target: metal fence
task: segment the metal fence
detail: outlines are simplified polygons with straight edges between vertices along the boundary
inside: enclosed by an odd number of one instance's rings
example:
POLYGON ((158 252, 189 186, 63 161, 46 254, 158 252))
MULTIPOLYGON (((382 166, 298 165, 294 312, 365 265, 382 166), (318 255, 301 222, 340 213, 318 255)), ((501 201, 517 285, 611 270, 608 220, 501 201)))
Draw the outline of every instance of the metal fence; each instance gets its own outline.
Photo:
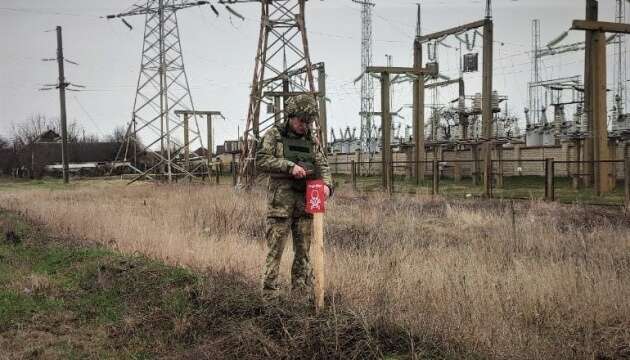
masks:
POLYGON ((558 201, 568 203, 583 203, 603 205, 624 205, 630 209, 630 159, 591 162, 581 161, 557 161, 549 159, 492 160, 489 186, 484 185, 484 160, 415 161, 393 161, 389 169, 390 186, 383 171, 383 161, 365 161, 333 162, 329 164, 337 182, 358 192, 387 191, 395 193, 428 194, 458 197, 482 197, 558 201), (601 164, 610 164, 608 192, 597 194, 593 189, 594 174, 592 169, 601 164), (420 177, 416 179, 414 170, 417 165, 420 169, 420 177))

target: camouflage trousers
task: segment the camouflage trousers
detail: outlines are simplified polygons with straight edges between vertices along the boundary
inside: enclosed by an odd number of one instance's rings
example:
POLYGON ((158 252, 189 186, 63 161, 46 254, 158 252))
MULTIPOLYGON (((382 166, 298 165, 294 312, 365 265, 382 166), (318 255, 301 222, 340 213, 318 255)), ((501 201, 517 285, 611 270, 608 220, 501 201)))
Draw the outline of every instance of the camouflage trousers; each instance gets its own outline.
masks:
POLYGON ((265 297, 272 298, 278 295, 279 283, 278 279, 281 260, 289 234, 291 232, 293 246, 294 258, 291 270, 291 286, 293 292, 309 294, 312 289, 313 277, 310 264, 309 254, 311 241, 312 223, 312 218, 308 215, 297 217, 267 217, 266 239, 268 250, 264 269, 263 290, 265 297))

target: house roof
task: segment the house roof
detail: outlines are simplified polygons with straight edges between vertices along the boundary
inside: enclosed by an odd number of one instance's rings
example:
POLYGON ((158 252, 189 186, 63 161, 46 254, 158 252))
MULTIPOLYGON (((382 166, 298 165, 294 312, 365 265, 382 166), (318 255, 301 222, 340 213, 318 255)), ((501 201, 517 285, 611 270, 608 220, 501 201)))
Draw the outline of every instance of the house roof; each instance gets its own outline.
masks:
POLYGON ((47 130, 47 131, 43 133, 36 138, 35 142, 40 143, 51 143, 51 142, 55 143, 61 141, 61 138, 59 134, 52 130, 47 130))

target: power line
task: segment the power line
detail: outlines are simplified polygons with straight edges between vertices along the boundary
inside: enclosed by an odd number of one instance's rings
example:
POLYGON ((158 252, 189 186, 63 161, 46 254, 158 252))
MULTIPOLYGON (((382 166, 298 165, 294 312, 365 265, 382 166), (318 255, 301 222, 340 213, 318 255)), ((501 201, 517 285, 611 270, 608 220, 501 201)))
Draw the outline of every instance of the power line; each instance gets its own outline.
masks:
POLYGON ((50 10, 42 10, 23 8, 16 8, 0 7, 0 10, 5 11, 28 13, 42 15, 51 15, 64 16, 87 17, 99 17, 96 15, 83 14, 73 13, 68 13, 50 10))

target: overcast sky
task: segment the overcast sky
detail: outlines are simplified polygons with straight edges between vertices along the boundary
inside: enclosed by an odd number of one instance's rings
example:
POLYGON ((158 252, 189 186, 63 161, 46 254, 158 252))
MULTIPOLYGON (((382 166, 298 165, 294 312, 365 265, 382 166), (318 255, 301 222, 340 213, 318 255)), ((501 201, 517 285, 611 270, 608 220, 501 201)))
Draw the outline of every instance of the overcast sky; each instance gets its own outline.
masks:
MULTIPOLYGON (((38 113, 55 118, 59 113, 58 93, 38 91, 42 84, 56 82, 57 63, 40 61, 55 56, 56 42, 54 27, 63 26, 65 57, 81 65, 66 65, 66 75, 69 81, 86 86, 86 91, 67 93, 68 118, 76 121, 89 133, 105 135, 130 120, 139 66, 144 17, 127 18, 133 26, 132 32, 118 20, 104 20, 100 16, 125 10, 135 2, 128 0, 0 0, 0 135, 10 136, 11 127, 38 113)), ((216 143, 237 136, 237 125, 244 126, 259 28, 260 6, 256 4, 233 5, 247 20, 241 21, 225 11, 217 19, 206 6, 178 12, 183 55, 196 109, 222 111, 228 119, 215 124, 216 143)), ((571 20, 584 18, 584 0, 494 0, 493 12, 495 23, 495 89, 510 98, 509 106, 520 117, 527 100, 527 82, 530 76, 531 19, 540 19, 543 45, 570 27, 571 20)), ((307 2, 307 27, 313 62, 325 61, 328 75, 329 124, 334 127, 359 127, 360 85, 352 82, 360 73, 360 7, 349 0, 312 1, 307 2)), ((416 0, 375 0, 374 19, 374 65, 385 65, 385 54, 392 55, 395 66, 410 66, 412 62, 412 43, 415 30, 416 0)), ((423 32, 430 32, 483 18, 485 0, 423 0, 423 32)), ((546 59, 543 63, 543 78, 582 74, 583 52, 546 59)), ((442 47, 439 51, 441 70, 451 76, 456 75, 459 62, 456 51, 442 47)), ((408 84, 394 89, 394 109, 411 102, 411 90, 408 84)), ((614 21, 614 0, 600 0, 600 19, 614 21)), ((466 75, 468 94, 480 91, 480 74, 466 75)), ((446 89, 440 92, 440 102, 446 102, 455 97, 456 89, 446 89)), ((583 40, 583 33, 573 31, 566 42, 583 40)), ((410 123, 410 111, 406 111, 403 123, 410 123)))

